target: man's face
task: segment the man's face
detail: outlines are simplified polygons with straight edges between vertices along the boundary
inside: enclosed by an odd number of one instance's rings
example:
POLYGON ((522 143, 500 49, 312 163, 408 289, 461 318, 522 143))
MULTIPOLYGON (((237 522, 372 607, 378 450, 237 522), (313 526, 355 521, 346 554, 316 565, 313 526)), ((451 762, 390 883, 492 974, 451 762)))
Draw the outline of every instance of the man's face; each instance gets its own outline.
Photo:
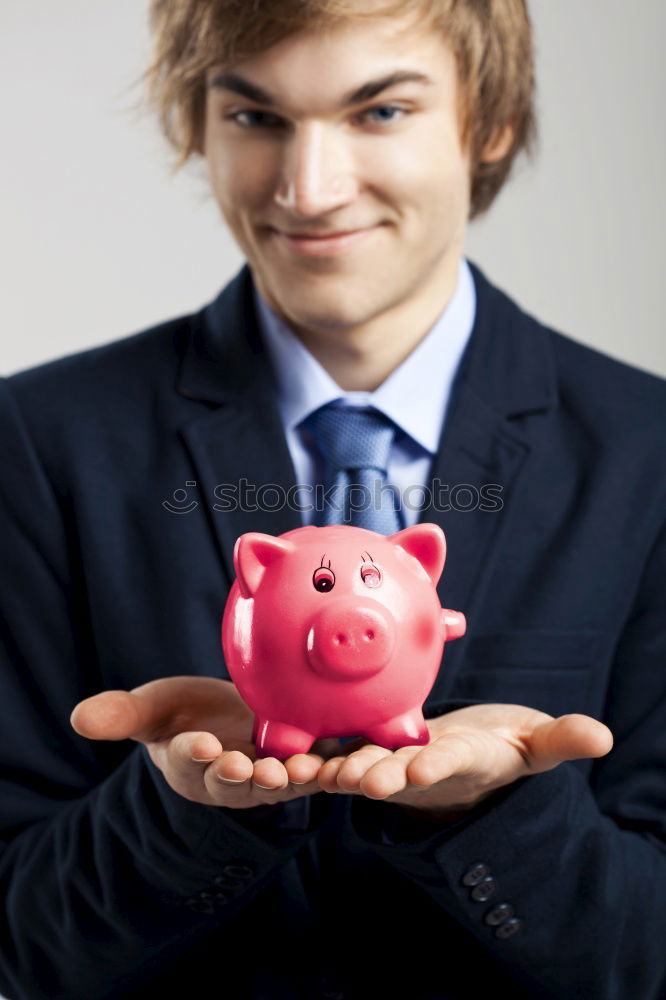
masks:
POLYGON ((462 250, 469 208, 469 161, 460 146, 455 58, 440 35, 432 29, 414 26, 412 17, 345 25, 325 33, 302 32, 231 68, 209 71, 204 149, 214 193, 229 228, 248 261, 261 294, 292 327, 313 331, 351 330, 415 305, 420 300, 432 303, 447 288, 452 293, 462 250), (399 73, 420 75, 424 80, 406 80, 350 98, 362 86, 399 73), (352 238, 325 241, 312 236, 353 231, 352 238), (254 99, 238 93, 240 79, 252 87, 254 99), (293 234, 312 238, 294 241, 293 234))

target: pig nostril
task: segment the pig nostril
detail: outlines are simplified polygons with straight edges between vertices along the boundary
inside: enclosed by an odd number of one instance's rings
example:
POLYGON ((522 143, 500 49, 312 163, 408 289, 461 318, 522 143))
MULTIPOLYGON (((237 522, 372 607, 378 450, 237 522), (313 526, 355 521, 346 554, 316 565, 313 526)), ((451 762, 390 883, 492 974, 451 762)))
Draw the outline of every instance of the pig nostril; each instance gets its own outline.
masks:
POLYGON ((346 635, 341 633, 337 635, 336 635, 334 640, 336 644, 341 645, 347 644, 346 643, 346 635))
POLYGON ((365 637, 368 641, 372 641, 374 638, 374 631, 370 630, 366 630, 365 637))

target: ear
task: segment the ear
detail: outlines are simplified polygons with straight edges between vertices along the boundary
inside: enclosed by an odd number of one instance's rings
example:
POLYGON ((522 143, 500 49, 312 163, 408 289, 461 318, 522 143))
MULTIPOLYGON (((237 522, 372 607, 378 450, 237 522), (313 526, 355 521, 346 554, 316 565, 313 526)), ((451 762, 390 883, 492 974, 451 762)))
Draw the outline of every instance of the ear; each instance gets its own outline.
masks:
POLYGON ((234 565, 242 598, 252 597, 257 590, 267 567, 271 565, 293 551, 294 547, 292 543, 276 537, 256 532, 242 534, 236 541, 234 551, 234 565))
POLYGON ((482 151, 481 158, 481 163, 493 163, 502 159, 508 152, 514 140, 514 128, 510 123, 502 127, 498 127, 482 151))
POLYGON ((446 543, 445 536, 441 528, 433 523, 423 523, 402 530, 388 537, 388 541, 402 549, 417 559, 434 585, 438 582, 444 566, 446 555, 446 543))

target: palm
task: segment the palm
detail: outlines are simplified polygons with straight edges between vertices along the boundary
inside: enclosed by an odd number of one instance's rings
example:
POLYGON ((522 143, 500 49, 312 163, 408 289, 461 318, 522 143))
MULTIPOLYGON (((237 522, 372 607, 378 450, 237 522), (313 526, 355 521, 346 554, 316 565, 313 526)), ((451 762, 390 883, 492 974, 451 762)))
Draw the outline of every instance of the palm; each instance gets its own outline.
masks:
POLYGON ((456 815, 476 805, 495 790, 527 775, 551 769, 564 760, 602 756, 611 749, 612 737, 607 727, 586 715, 569 715, 554 719, 545 713, 519 705, 492 704, 468 706, 427 722, 431 738, 427 746, 406 746, 393 752, 364 741, 356 741, 346 747, 346 754, 324 762, 318 778, 321 787, 328 791, 341 791, 389 801, 441 817, 456 815))
POLYGON ((323 760, 340 749, 337 740, 323 740, 316 743, 308 754, 297 754, 284 763, 273 758, 258 759, 252 738, 253 714, 230 681, 209 677, 180 676, 155 680, 129 691, 106 691, 80 702, 72 712, 71 723, 78 733, 92 740, 132 739, 145 745, 151 758, 172 788, 184 797, 197 802, 245 808, 266 802, 282 801, 321 791, 315 779, 323 760))
POLYGON ((214 735, 228 749, 237 749, 248 754, 253 750, 252 735, 253 713, 243 701, 234 685, 229 681, 211 677, 177 676, 152 681, 132 691, 106 691, 78 704, 71 718, 78 730, 90 738, 112 740, 131 738, 147 744, 164 744, 182 732, 205 732, 214 735))

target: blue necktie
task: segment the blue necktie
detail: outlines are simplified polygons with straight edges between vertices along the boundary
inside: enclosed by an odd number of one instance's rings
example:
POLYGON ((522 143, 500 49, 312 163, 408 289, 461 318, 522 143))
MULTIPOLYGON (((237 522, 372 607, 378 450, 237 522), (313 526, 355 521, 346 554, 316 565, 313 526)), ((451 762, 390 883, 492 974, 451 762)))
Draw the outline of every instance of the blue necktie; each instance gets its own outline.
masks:
POLYGON ((387 482, 387 470, 390 452, 397 428, 391 420, 376 410, 362 410, 330 403, 321 407, 306 418, 302 424, 311 434, 324 461, 324 486, 330 497, 323 510, 315 511, 314 523, 321 526, 341 523, 364 528, 388 535, 400 530, 404 525, 393 494, 387 482))

